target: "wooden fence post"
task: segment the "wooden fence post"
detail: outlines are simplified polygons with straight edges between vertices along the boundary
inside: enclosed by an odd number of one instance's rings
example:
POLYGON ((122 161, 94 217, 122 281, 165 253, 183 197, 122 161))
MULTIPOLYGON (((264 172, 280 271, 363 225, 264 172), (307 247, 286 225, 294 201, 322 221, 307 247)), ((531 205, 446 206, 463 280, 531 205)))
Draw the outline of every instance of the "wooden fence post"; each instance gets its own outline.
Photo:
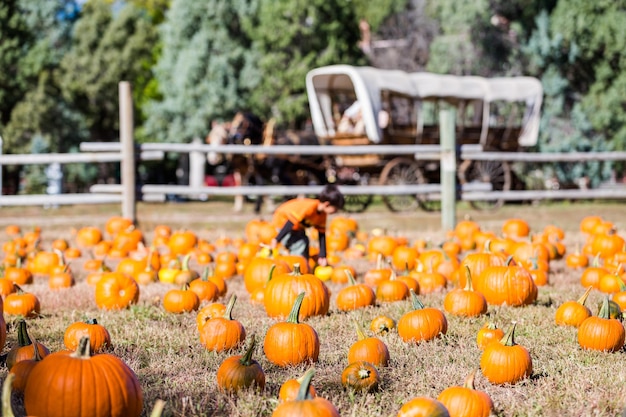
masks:
POLYGON ((119 82, 119 99, 120 135, 121 149, 122 153, 121 168, 122 200, 122 216, 131 219, 134 223, 136 220, 136 207, 135 156, 133 130, 133 106, 130 83, 126 81, 119 82))
MULTIPOLYGON (((196 150, 189 152, 189 186, 193 188, 199 188, 204 186, 204 179, 206 160, 206 154, 196 150)), ((194 138, 191 144, 201 145, 203 141, 199 138, 194 138)), ((196 195, 192 197, 202 200, 204 200, 208 197, 205 195, 196 195)))
POLYGON ((451 106, 443 105, 440 114, 439 124, 440 130, 441 152, 441 162, 440 166, 441 180, 441 191, 442 229, 444 232, 454 229, 456 224, 456 172, 457 168, 456 147, 455 133, 456 119, 456 110, 451 106))

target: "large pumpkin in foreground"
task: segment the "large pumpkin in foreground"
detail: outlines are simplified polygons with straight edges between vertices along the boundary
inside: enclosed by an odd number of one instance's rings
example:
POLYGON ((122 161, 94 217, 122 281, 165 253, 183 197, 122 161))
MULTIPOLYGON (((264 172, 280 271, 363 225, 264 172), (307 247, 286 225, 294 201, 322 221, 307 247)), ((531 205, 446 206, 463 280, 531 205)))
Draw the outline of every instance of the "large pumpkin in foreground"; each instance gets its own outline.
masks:
POLYGON ((143 394, 136 375, 122 360, 111 354, 98 354, 90 357, 89 338, 85 337, 80 342, 78 349, 72 354, 63 351, 50 354, 34 367, 28 379, 24 395, 24 403, 27 414, 40 417, 129 417, 140 416, 143 408, 143 394))

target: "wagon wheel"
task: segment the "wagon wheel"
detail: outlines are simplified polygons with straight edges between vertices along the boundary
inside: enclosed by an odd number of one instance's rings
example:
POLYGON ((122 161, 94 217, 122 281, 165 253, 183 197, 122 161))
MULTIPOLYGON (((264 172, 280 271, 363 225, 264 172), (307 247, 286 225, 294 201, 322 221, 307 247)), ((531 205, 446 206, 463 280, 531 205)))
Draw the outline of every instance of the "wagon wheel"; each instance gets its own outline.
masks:
MULTIPOLYGON (((423 184, 425 180, 417 162, 408 158, 400 157, 393 159, 384 166, 379 179, 379 184, 384 185, 410 185, 423 184)), ((418 199, 416 195, 408 195, 383 195, 383 201, 390 211, 395 212, 415 210, 418 206, 418 199)))
MULTIPOLYGON (((462 183, 468 183, 477 182, 490 183, 493 191, 509 191, 511 188, 511 168, 507 161, 472 161, 468 168, 464 170, 460 173, 462 183)), ((493 200, 471 201, 469 205, 478 210, 493 210, 501 207, 504 203, 503 199, 493 200)))
MULTIPOLYGON (((417 203, 422 210, 429 212, 437 212, 441 211, 441 197, 439 193, 434 194, 417 194, 417 203)), ((432 184, 440 183, 440 168, 439 163, 431 163, 431 167, 425 171, 422 171, 423 179, 423 183, 434 183, 432 184)))
POLYGON ((345 199, 344 204, 343 211, 350 213, 359 213, 365 211, 367 207, 372 203, 373 197, 372 195, 345 195, 344 198, 345 199))

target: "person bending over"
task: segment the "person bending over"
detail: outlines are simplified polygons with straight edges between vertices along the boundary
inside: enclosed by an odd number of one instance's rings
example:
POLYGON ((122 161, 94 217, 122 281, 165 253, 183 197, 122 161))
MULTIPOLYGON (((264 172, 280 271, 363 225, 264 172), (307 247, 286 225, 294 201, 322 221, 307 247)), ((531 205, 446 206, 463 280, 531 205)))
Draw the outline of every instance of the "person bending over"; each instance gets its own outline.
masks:
POLYGON ((326 266, 326 241, 325 236, 327 216, 335 213, 343 208, 344 202, 344 197, 335 184, 327 184, 316 199, 310 198, 297 198, 285 202, 276 208, 273 218, 273 225, 278 231, 278 235, 272 240, 271 246, 274 250, 279 242, 292 254, 301 255, 308 261, 309 257, 309 239, 306 233, 306 228, 313 228, 318 231, 320 252, 317 261, 319 265, 326 266))

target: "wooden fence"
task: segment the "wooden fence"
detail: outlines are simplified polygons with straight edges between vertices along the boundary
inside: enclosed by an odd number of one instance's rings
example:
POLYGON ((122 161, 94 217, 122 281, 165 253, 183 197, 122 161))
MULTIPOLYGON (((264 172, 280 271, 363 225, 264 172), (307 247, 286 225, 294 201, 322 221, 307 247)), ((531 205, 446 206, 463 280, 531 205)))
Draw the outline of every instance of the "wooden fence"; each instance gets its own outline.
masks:
MULTIPOLYGON (((239 195, 276 195, 317 194, 323 186, 276 186, 216 187, 204 185, 204 170, 207 152, 238 154, 293 154, 294 146, 275 146, 207 145, 197 141, 191 144, 147 143, 138 146, 134 143, 132 102, 129 83, 123 82, 119 84, 120 104, 120 142, 108 143, 81 143, 81 153, 67 154, 3 155, 0 137, 0 191, 2 187, 1 165, 90 163, 121 162, 121 184, 94 184, 89 193, 46 195, 0 195, 0 206, 121 203, 121 215, 136 220, 136 189, 135 182, 136 162, 135 151, 140 152, 137 159, 143 160, 163 158, 165 152, 189 153, 190 158, 190 179, 188 185, 168 185, 146 184, 139 190, 146 200, 157 200, 167 194, 191 196, 210 195, 234 196, 239 195)), ((455 226, 456 218, 457 187, 456 180, 457 160, 528 162, 618 161, 626 159, 626 152, 555 153, 543 154, 533 153, 483 152, 478 145, 466 145, 456 148, 454 133, 455 110, 449 107, 440 113, 441 145, 383 145, 361 146, 298 146, 298 153, 302 155, 362 155, 374 153, 381 155, 409 155, 420 160, 428 159, 440 161, 441 184, 340 186, 341 191, 348 195, 410 195, 440 193, 442 206, 442 229, 447 230, 455 226)), ((620 188, 577 190, 548 190, 492 191, 489 184, 465 184, 460 187, 460 199, 468 201, 496 200, 583 199, 626 199, 626 189, 620 188)))

